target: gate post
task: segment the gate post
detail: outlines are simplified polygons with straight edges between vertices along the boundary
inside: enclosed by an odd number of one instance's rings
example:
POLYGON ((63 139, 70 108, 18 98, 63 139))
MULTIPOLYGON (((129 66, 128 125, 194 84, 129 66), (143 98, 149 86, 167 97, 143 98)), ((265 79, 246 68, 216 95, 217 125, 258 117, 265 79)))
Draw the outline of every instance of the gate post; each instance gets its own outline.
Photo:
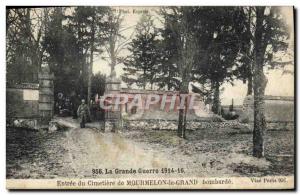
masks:
POLYGON ((53 78, 54 78, 53 74, 50 74, 48 70, 45 68, 40 71, 38 76, 39 80, 39 109, 40 123, 42 127, 47 126, 48 128, 49 122, 53 117, 54 101, 54 93, 53 78))
MULTIPOLYGON (((114 108, 115 103, 115 99, 113 98, 112 97, 110 102, 111 107, 110 109, 105 111, 105 131, 108 131, 115 132, 122 127, 121 109, 121 108, 119 105, 117 110, 115 109, 114 108)), ((115 71, 113 71, 106 81, 105 86, 105 91, 104 95, 111 95, 118 94, 120 93, 121 81, 121 80, 116 77, 116 75, 115 71)))

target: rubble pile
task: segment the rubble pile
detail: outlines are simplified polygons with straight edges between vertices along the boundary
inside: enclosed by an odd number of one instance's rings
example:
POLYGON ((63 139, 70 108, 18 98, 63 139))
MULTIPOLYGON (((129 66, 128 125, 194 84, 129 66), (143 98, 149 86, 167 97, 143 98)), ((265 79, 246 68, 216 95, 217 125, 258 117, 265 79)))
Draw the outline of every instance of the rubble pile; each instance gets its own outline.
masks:
MULTIPOLYGON (((130 120, 124 121, 123 129, 128 130, 176 130, 178 125, 178 122, 173 120, 155 120, 151 119, 153 120, 130 120)), ((235 120, 230 121, 215 122, 209 121, 188 121, 187 124, 187 129, 190 130, 195 130, 212 128, 216 128, 218 129, 223 128, 244 129, 249 129, 249 125, 240 123, 235 120)))
POLYGON ((17 119, 13 120, 7 121, 6 125, 9 127, 13 127, 29 129, 38 130, 39 128, 37 119, 17 119))

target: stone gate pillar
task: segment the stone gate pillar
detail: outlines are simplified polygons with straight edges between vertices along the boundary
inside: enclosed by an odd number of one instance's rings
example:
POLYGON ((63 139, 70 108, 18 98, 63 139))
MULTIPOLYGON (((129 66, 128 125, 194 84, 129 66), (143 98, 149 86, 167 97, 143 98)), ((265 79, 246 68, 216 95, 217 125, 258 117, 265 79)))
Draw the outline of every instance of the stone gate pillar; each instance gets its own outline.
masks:
POLYGON ((43 126, 48 127, 49 123, 49 121, 53 118, 54 100, 54 87, 53 82, 54 76, 48 72, 50 71, 46 69, 42 69, 38 76, 39 78, 39 108, 40 124, 43 128, 43 126))
MULTIPOLYGON (((105 131, 108 131, 115 132, 122 127, 121 108, 122 107, 118 106, 118 109, 114 109, 115 101, 114 97, 109 100, 111 107, 111 108, 105 111, 105 131)), ((120 94, 121 80, 116 77, 116 75, 115 71, 113 71, 110 77, 106 80, 105 87, 105 91, 104 95, 115 94, 120 94)))

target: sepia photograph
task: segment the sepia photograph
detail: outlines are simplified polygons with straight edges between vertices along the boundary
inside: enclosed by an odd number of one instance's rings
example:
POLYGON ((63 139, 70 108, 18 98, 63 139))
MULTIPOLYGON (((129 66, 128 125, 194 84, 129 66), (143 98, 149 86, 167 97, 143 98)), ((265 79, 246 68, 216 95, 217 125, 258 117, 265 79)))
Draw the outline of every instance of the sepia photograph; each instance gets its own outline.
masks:
POLYGON ((171 190, 235 190, 291 190, 295 189, 296 138, 295 133, 295 62, 294 7, 289 6, 102 6, 6 6, 6 189, 33 189, 80 190, 84 189, 171 190))

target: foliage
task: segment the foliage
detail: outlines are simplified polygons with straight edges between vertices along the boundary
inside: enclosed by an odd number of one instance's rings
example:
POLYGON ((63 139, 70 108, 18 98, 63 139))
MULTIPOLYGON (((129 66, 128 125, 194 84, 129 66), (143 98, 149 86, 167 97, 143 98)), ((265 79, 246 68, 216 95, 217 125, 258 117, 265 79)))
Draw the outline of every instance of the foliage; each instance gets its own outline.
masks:
POLYGON ((135 29, 136 33, 135 37, 132 40, 129 44, 128 50, 132 53, 127 58, 124 63, 125 67, 124 69, 125 73, 122 78, 127 84, 131 85, 134 83, 140 87, 146 88, 147 83, 150 83, 151 89, 156 81, 157 75, 157 66, 159 62, 159 57, 160 55, 158 45, 159 42, 158 37, 158 33, 153 23, 153 20, 151 16, 147 14, 141 16, 140 20, 135 29))
POLYGON ((106 76, 100 73, 99 73, 92 75, 92 84, 91 88, 92 92, 92 96, 95 96, 97 93, 100 97, 101 96, 103 95, 105 90, 105 86, 106 76))
POLYGON ((73 9, 69 8, 61 8, 59 7, 54 9, 49 18, 48 24, 46 30, 47 31, 45 39, 43 43, 48 54, 47 63, 50 67, 50 69, 54 74, 56 78, 54 82, 55 88, 55 93, 62 92, 69 95, 74 93, 79 94, 83 97, 87 97, 86 93, 90 90, 89 81, 92 76, 91 66, 92 68, 93 55, 97 55, 102 52, 101 47, 105 40, 104 33, 107 27, 107 22, 105 17, 109 8, 105 7, 77 7, 73 9))
POLYGON ((254 76, 253 80, 254 100, 254 119, 253 142, 253 156, 260 158, 264 156, 264 133, 266 130, 266 121, 264 107, 264 101, 265 89, 268 81, 264 73, 264 67, 271 65, 273 53, 279 50, 286 50, 287 48, 286 40, 288 39, 288 33, 286 30, 285 25, 282 14, 278 7, 254 7, 253 11, 255 15, 255 24, 253 42, 254 53, 253 58, 253 70, 254 76))
POLYGON ((27 8, 12 8, 8 7, 6 10, 6 32, 7 34, 6 39, 7 43, 6 44, 7 78, 7 82, 13 84, 25 82, 37 82, 38 78, 38 74, 37 73, 40 68, 42 64, 44 55, 44 51, 41 45, 41 41, 43 40, 45 23, 45 17, 49 9, 27 8))

